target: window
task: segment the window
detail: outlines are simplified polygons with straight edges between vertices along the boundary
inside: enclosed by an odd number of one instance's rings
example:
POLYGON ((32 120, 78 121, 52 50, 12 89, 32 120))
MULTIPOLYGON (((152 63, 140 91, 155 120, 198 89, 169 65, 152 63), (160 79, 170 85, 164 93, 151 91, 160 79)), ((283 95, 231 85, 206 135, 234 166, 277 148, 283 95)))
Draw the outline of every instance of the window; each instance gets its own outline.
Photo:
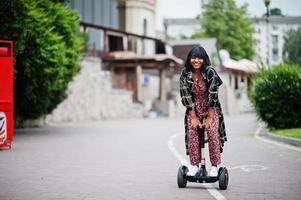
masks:
POLYGON ((278 26, 274 25, 272 26, 272 30, 278 30, 278 26))
POLYGON ((143 22, 143 35, 147 35, 148 33, 148 24, 147 19, 144 19, 143 22))
POLYGON ((237 90, 238 88, 238 78, 239 77, 235 76, 235 85, 234 89, 237 90))
POLYGON ((277 61, 278 59, 278 51, 279 53, 278 48, 273 48, 272 51, 272 57, 274 61, 277 61))
POLYGON ((278 47, 278 35, 272 35, 272 43, 273 47, 278 47))
POLYGON ((272 35, 272 59, 275 61, 277 61, 279 56, 278 53, 279 55, 278 51, 279 53, 278 46, 278 41, 279 43, 278 39, 278 35, 272 35))

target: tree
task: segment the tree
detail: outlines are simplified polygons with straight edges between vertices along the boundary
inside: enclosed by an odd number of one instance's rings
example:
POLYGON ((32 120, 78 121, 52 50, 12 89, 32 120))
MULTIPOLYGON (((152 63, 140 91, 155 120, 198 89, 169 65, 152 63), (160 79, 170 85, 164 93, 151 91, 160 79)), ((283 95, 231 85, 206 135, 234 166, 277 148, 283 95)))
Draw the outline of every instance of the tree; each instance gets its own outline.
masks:
POLYGON ((281 9, 277 8, 273 8, 271 9, 270 10, 270 15, 273 16, 283 16, 281 9))
POLYGON ((206 35, 217 38, 218 43, 220 48, 228 50, 233 58, 238 59, 247 58, 252 59, 255 53, 253 48, 254 40, 252 35, 255 31, 252 25, 252 21, 247 18, 247 6, 237 7, 234 0, 213 0, 204 6, 204 10, 203 15, 200 19, 201 21, 201 25, 204 30, 206 35))
POLYGON ((297 64, 301 66, 301 29, 300 27, 296 30, 290 30, 287 34, 284 39, 285 41, 284 45, 283 50, 284 57, 286 62, 291 62, 297 64))
POLYGON ((14 107, 16 117, 21 120, 37 118, 52 111, 66 96, 65 92, 68 84, 79 70, 79 57, 84 41, 79 32, 79 17, 77 13, 68 9, 63 0, 2 0, 0 4, 0 23, 1 39, 14 40, 14 65, 15 69, 14 92, 14 107))

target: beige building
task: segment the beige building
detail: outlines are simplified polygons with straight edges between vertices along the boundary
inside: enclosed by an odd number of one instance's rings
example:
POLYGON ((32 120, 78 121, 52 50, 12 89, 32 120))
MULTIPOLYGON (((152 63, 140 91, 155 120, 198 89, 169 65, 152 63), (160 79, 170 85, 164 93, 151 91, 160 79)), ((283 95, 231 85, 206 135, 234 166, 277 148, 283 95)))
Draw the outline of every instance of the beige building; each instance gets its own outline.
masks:
POLYGON ((119 26, 122 30, 133 33, 141 35, 144 35, 154 37, 155 35, 155 25, 156 1, 154 0, 119 0, 118 2, 119 16, 119 26))
MULTIPOLYGON (((151 37, 155 37, 155 33, 156 33, 155 29, 156 25, 155 23, 156 19, 156 0, 118 0, 119 20, 119 25, 120 29, 125 31, 140 35, 148 36, 151 37)), ((137 53, 142 54, 154 54, 156 50, 155 44, 151 41, 146 39, 143 41, 137 41, 133 39, 130 39, 129 44, 137 53)))
POLYGON ((170 98, 169 88, 170 84, 171 69, 178 68, 182 61, 174 57, 170 48, 166 43, 160 39, 156 38, 156 22, 157 0, 91 0, 87 1, 81 0, 73 0, 69 5, 80 12, 82 29, 90 35, 90 50, 89 55, 95 57, 100 57, 103 63, 102 69, 109 70, 112 76, 112 87, 118 89, 124 89, 133 92, 133 100, 140 103, 145 106, 145 110, 154 109, 162 111, 165 115, 169 112, 166 106, 170 98))

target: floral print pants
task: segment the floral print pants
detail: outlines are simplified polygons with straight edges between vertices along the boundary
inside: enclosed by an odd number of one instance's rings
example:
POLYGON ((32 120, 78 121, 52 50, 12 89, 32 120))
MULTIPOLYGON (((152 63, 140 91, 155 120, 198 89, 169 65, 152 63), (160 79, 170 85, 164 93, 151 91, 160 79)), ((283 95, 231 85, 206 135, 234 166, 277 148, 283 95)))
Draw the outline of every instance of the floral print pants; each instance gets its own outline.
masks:
MULTIPOLYGON (((215 112, 213 117, 211 126, 207 133, 209 141, 209 150, 210 160, 212 165, 219 165, 221 162, 221 157, 218 131, 219 125, 219 119, 218 112, 215 112)), ((196 113, 200 119, 206 117, 208 113, 208 94, 206 86, 204 81, 198 81, 193 84, 192 89, 195 97, 195 101, 196 113)), ((191 122, 191 118, 192 117, 188 116, 188 149, 190 160, 191 165, 198 165, 201 161, 201 151, 199 142, 199 138, 197 129, 192 126, 191 122)))

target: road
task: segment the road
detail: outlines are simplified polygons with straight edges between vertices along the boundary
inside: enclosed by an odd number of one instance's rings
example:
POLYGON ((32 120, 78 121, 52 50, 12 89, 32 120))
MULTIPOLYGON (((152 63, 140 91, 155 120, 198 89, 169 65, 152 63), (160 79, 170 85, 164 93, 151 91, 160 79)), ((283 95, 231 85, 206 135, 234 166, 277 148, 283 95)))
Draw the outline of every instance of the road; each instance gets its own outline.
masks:
MULTIPOLYGON (((226 125, 229 142, 225 144, 222 165, 229 169, 230 177, 228 189, 224 191, 219 190, 217 183, 206 185, 190 183, 183 189, 177 188, 176 175, 180 163, 179 159, 188 161, 184 150, 183 119, 134 119, 112 120, 82 123, 77 125, 67 125, 51 126, 43 128, 16 130, 13 149, 0 152, 0 200, 64 200, 68 199, 77 200, 119 200, 126 199, 130 200, 151 199, 167 200, 172 199, 206 199, 210 200, 219 199, 253 199, 282 199, 300 199, 301 193, 300 187, 301 183, 301 156, 300 152, 264 142, 253 137, 259 125, 254 115, 250 114, 232 116, 226 116, 226 125)), ((210 164, 207 160, 208 168, 210 164)))

